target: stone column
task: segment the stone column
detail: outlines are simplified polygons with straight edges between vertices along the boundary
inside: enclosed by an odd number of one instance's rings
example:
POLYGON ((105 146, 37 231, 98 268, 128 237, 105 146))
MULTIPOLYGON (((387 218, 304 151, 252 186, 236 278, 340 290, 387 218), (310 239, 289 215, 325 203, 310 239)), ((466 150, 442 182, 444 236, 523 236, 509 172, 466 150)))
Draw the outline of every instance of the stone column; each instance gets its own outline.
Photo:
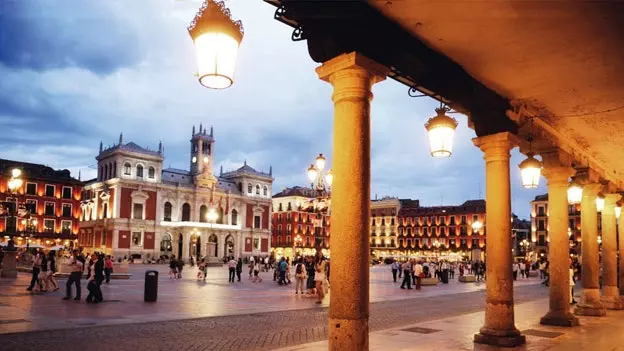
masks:
POLYGON ((384 79, 388 69, 357 53, 353 52, 348 54, 343 54, 326 62, 316 70, 319 78, 332 84, 333 88, 332 99, 334 103, 333 170, 331 234, 332 266, 331 278, 332 284, 329 312, 329 350, 353 351, 368 350, 369 346, 368 336, 369 300, 369 247, 368 234, 370 211, 370 102, 372 98, 371 85, 384 79))
POLYGON ((619 261, 619 294, 623 304, 624 302, 624 234, 622 234, 622 229, 619 228, 619 223, 621 223, 620 219, 616 219, 616 230, 618 235, 619 261))
POLYGON ((567 192, 569 184, 569 178, 575 173, 573 168, 561 165, 549 165, 545 162, 545 176, 548 182, 549 229, 549 279, 550 283, 549 298, 549 312, 540 319, 540 324, 571 327, 579 325, 579 321, 570 311, 570 301, 569 296, 571 287, 569 283, 570 278, 569 273, 570 260, 569 253, 568 220, 568 205, 567 192))
POLYGON ((474 334, 474 341, 478 343, 507 347, 514 347, 525 343, 525 337, 515 328, 514 313, 512 263, 511 220, 510 164, 510 151, 517 143, 517 136, 507 132, 503 132, 473 139, 475 145, 479 147, 484 153, 486 178, 486 214, 488 235, 486 245, 486 298, 485 321, 478 334, 474 334))
POLYGON ((621 195, 609 194, 605 198, 605 206, 602 215, 602 257, 603 279, 603 294, 602 301, 605 307, 609 309, 622 309, 623 307, 619 294, 617 264, 617 247, 616 228, 615 207, 621 195))
POLYGON ((581 301, 575 310, 575 314, 589 316, 604 316, 606 312, 600 298, 599 281, 599 251, 597 239, 597 216, 596 199, 602 185, 594 183, 585 185, 583 189, 583 197, 581 205, 582 243, 582 286, 583 288, 581 301))

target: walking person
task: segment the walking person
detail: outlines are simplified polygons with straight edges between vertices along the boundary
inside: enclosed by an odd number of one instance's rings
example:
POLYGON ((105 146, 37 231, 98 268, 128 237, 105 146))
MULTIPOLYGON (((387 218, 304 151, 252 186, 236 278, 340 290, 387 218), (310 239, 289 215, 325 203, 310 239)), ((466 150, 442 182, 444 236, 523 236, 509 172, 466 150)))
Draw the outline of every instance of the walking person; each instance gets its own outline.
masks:
POLYGON ((413 267, 414 274, 415 280, 415 289, 417 290, 421 290, 421 280, 424 275, 423 272, 423 267, 420 261, 416 261, 416 263, 413 267))
POLYGON ((398 262, 395 260, 394 259, 391 265, 391 269, 393 278, 393 282, 396 283, 397 281, 397 274, 400 267, 399 266, 398 262))
POLYGON ((172 256, 169 263, 170 272, 169 270, 169 278, 172 279, 176 279, 177 277, 177 263, 175 258, 176 257, 172 255, 172 256))
POLYGON ((92 266, 92 274, 89 280, 87 287, 89 293, 86 299, 86 303, 98 303, 103 301, 103 295, 101 289, 101 285, 104 280, 104 255, 95 253, 92 256, 92 262, 94 262, 92 266))
POLYGON ((229 281, 230 283, 234 283, 235 279, 236 270, 238 262, 234 260, 234 258, 235 257, 231 256, 229 262, 228 260, 229 276, 229 281))
POLYGON ((38 283, 36 285, 34 289, 34 291, 39 292, 47 292, 48 290, 48 286, 46 277, 47 277, 48 262, 47 257, 42 251, 40 254, 41 255, 40 272, 37 279, 38 283))
POLYGON ((182 273, 184 266, 185 265, 183 260, 181 259, 180 259, 176 261, 177 274, 177 278, 180 279, 182 278, 182 273))
POLYGON ((569 297, 570 304, 576 304, 577 302, 574 298, 574 294, 575 278, 574 269, 572 265, 570 265, 569 269, 570 281, 569 279, 570 289, 570 299, 569 297))
POLYGON ((35 253, 32 259, 32 274, 31 281, 29 287, 25 290, 30 291, 32 291, 36 284, 40 283, 39 282, 39 274, 41 270, 42 254, 40 254, 39 250, 35 248, 35 253))
POLYGON ((110 281, 111 274, 113 271, 113 263, 112 259, 110 255, 107 255, 105 260, 104 263, 104 267, 105 281, 107 285, 110 281))
POLYGON ((286 258, 282 257, 279 263, 277 268, 279 273, 279 277, 278 284, 281 285, 286 285, 286 273, 288 264, 285 259, 286 258))
POLYGON ((56 271, 55 255, 54 251, 50 251, 48 255, 46 275, 45 278, 47 289, 53 291, 59 291, 59 286, 55 278, 54 279, 54 274, 56 271))
POLYGON ((237 260, 236 271, 237 281, 240 282, 241 282, 242 267, 243 265, 242 258, 239 257, 238 262, 237 260))
POLYGON ((254 283, 259 282, 257 283, 261 283, 263 279, 261 278, 259 274, 261 269, 261 261, 256 261, 254 264, 253 273, 254 271, 254 276, 252 282, 254 283))
POLYGON ((321 251, 317 250, 315 258, 315 282, 317 295, 318 299, 315 304, 321 304, 324 297, 325 293, 323 285, 326 279, 325 271, 326 265, 325 260, 321 251))
POLYGON ((314 266, 314 262, 312 257, 308 257, 305 267, 307 274, 307 283, 306 285, 308 290, 308 294, 313 295, 317 294, 316 293, 316 288, 315 277, 316 271, 314 266))
POLYGON ((80 282, 83 272, 84 263, 79 258, 79 250, 73 250, 73 254, 70 258, 67 265, 69 266, 70 274, 66 284, 66 294, 63 300, 68 300, 72 297, 71 288, 72 284, 75 284, 76 288, 76 296, 73 300, 79 301, 81 298, 81 289, 80 282))
POLYGON ((520 268, 519 269, 519 264, 516 262, 515 261, 512 265, 513 279, 514 281, 517 280, 518 272, 520 268))
POLYGON ((296 265, 295 269, 296 289, 295 293, 297 294, 301 293, 302 295, 305 291, 304 286, 307 277, 306 270, 305 266, 303 262, 303 258, 299 258, 298 262, 296 265))

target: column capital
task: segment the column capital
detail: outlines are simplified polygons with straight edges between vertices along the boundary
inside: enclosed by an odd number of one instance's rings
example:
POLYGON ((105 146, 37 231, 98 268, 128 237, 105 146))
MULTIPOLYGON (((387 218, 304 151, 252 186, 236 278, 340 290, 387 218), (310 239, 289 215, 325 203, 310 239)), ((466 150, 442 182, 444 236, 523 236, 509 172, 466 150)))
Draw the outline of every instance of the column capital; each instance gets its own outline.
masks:
POLYGON ((499 133, 473 138, 474 145, 480 148, 484 152, 486 161, 501 157, 509 159, 510 155, 510 150, 512 149, 520 143, 520 139, 516 135, 509 132, 502 132, 499 133))
POLYGON ((559 166, 551 166, 549 167, 544 167, 543 172, 544 177, 547 179, 549 185, 558 184, 568 184, 570 178, 575 174, 575 170, 571 167, 559 166))
POLYGON ((357 52, 350 52, 335 57, 325 62, 320 66, 315 69, 320 79, 331 83, 333 74, 337 72, 352 70, 351 74, 357 74, 357 71, 367 71, 373 78, 372 84, 384 80, 389 71, 388 68, 380 64, 357 52))
POLYGON ((605 209, 606 211, 608 207, 611 211, 613 211, 613 207, 615 207, 618 201, 620 201, 622 197, 620 194, 605 194, 605 209))
POLYGON ((603 185, 599 183, 588 183, 584 185, 583 186, 583 195, 584 199, 586 197, 594 201, 598 194, 602 191, 603 187, 603 185))

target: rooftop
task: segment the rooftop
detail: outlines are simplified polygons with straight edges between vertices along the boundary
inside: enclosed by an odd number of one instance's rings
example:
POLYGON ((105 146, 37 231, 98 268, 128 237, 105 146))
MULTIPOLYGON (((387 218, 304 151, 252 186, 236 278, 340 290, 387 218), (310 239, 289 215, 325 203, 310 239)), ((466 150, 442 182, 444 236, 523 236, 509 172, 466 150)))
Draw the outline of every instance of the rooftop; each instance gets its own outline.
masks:
POLYGON ((62 170, 56 170, 46 165, 30 163, 4 159, 0 159, 0 176, 10 178, 11 176, 11 171, 16 168, 21 170, 22 172, 21 178, 26 179, 30 179, 45 180, 77 184, 75 185, 84 184, 81 181, 72 177, 70 171, 66 169, 62 170))

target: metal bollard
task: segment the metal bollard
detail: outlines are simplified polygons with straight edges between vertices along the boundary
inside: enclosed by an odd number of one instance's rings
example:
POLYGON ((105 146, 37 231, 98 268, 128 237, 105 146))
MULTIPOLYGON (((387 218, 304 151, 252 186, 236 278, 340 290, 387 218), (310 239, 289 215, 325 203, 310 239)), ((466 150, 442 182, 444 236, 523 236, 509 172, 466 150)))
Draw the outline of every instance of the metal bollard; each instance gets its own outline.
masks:
POLYGON ((158 284, 158 276, 159 272, 154 270, 149 270, 145 272, 144 295, 144 302, 157 302, 158 284))

